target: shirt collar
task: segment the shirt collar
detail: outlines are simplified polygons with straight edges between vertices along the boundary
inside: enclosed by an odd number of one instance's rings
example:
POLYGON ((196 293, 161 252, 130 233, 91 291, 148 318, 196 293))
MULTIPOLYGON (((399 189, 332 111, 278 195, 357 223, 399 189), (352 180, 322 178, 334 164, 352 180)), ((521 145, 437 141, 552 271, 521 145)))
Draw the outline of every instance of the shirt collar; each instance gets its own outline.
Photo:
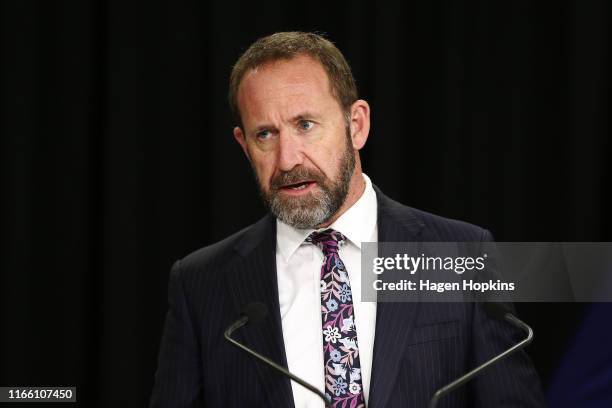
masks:
MULTIPOLYGON (((343 214, 333 223, 328 227, 340 232, 346 237, 348 241, 361 248, 361 243, 371 241, 373 232, 376 226, 377 218, 377 205, 376 194, 372 186, 371 181, 367 175, 362 173, 366 185, 364 191, 359 199, 343 214)), ((310 234, 315 229, 297 229, 277 219, 277 249, 283 257, 285 261, 288 261, 298 248, 310 234)))

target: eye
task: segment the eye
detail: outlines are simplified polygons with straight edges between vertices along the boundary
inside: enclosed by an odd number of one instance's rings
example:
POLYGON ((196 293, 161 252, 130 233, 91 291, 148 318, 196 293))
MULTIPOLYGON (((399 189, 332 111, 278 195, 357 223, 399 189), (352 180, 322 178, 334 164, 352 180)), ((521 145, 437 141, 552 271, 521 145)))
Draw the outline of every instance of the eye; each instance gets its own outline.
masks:
POLYGON ((257 139, 261 140, 265 140, 269 139, 272 135, 272 133, 270 130, 264 129, 262 130, 257 132, 256 135, 257 139))
POLYGON ((299 128, 303 131, 307 131, 311 129, 314 125, 315 124, 311 121, 307 120, 300 120, 298 124, 299 128))

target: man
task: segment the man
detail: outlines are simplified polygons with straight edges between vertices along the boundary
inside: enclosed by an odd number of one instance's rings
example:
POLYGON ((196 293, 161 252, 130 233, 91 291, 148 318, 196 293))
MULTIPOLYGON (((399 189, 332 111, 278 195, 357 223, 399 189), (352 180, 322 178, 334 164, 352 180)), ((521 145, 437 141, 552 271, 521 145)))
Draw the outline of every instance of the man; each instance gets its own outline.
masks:
MULTIPOLYGON (((488 319, 476 304, 361 303, 360 250, 363 241, 479 241, 492 239, 487 230, 406 207, 384 196, 362 171, 359 153, 368 138, 370 122, 368 103, 359 99, 351 71, 340 51, 326 39, 311 33, 282 32, 258 40, 239 59, 231 73, 229 99, 238 124, 233 133, 254 170, 261 195, 271 214, 257 223, 220 242, 200 250, 177 262, 172 269, 169 287, 170 308, 165 325, 151 407, 323 407, 322 399, 259 363, 224 340, 223 331, 249 302, 266 303, 269 313, 263 323, 246 327, 235 333, 238 340, 280 364, 326 393, 337 407, 423 407, 437 389, 510 345, 516 333, 505 325, 488 319)), ((524 353, 507 359, 442 401, 449 406, 539 406, 543 404, 536 374, 524 353)))

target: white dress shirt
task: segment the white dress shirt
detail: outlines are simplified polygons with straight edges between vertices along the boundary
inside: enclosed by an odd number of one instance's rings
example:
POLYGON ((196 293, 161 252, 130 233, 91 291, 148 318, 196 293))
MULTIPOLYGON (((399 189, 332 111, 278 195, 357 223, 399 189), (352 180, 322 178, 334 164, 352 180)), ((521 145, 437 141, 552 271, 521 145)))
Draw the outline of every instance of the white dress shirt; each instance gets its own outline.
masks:
MULTIPOLYGON (((324 257, 322 252, 317 246, 303 242, 314 229, 305 230, 297 229, 277 220, 277 235, 276 258, 280 309, 287 362, 290 371, 325 392, 324 379, 324 364, 321 309, 320 272, 324 257)), ((361 242, 377 242, 377 199, 370 180, 364 173, 365 189, 359 200, 343 214, 329 227, 342 233, 347 239, 347 243, 340 247, 339 254, 347 269, 352 292, 364 396, 367 404, 369 390, 375 330, 376 302, 361 302, 361 242)), ((291 384, 296 408, 323 408, 324 404, 320 398, 305 388, 292 381, 291 384)))

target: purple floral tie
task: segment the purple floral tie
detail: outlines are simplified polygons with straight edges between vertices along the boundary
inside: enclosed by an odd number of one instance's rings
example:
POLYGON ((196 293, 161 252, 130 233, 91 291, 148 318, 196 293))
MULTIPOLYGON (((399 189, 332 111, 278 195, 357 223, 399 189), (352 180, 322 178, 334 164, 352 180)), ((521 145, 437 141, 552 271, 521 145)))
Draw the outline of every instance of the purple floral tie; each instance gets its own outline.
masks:
POLYGON ((321 273, 321 304, 324 356, 325 391, 333 406, 339 408, 365 408, 365 403, 362 386, 360 362, 352 299, 352 293, 346 268, 339 256, 339 245, 347 239, 341 233, 332 229, 328 229, 321 232, 314 232, 305 240, 317 246, 322 250, 324 257, 321 273))

